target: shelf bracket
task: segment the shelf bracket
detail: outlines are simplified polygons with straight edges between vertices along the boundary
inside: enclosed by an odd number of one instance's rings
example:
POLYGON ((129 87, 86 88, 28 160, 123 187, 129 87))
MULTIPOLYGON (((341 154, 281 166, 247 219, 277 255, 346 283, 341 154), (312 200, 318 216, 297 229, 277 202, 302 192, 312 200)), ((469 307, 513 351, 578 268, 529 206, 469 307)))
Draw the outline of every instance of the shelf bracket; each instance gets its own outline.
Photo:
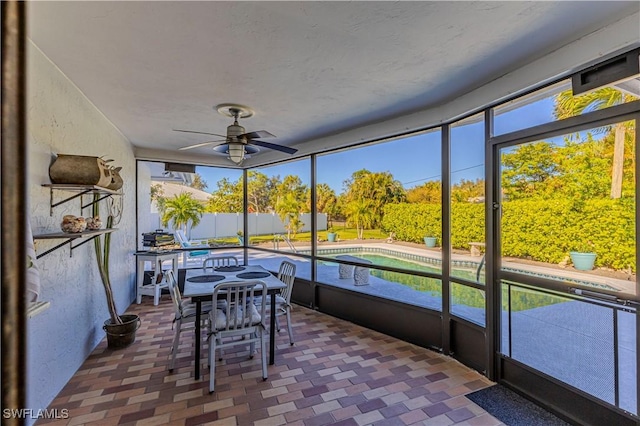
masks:
POLYGON ((68 244, 69 244, 70 248, 70 257, 72 257, 73 251, 75 249, 93 240, 103 234, 98 234, 93 236, 92 236, 82 240, 83 241, 75 245, 71 244, 74 239, 71 238, 59 244, 40 254, 36 256, 36 259, 39 259, 44 256, 68 244))
POLYGON ((53 199, 54 197, 53 192, 53 188, 50 188, 50 216, 53 216, 53 209, 58 206, 76 198, 81 197, 85 194, 89 193, 92 191, 90 190, 85 190, 67 198, 56 203, 54 203, 53 199))
POLYGON ((70 245, 70 257, 72 257, 72 251, 76 248, 81 246, 93 240, 103 234, 98 234, 93 236, 92 236, 82 240, 83 241, 75 245, 71 244, 70 245))
POLYGON ((114 195, 122 195, 121 192, 93 185, 59 184, 43 184, 43 186, 49 187, 50 193, 50 216, 53 216, 53 212, 54 208, 77 198, 80 197, 80 202, 81 210, 91 206, 114 195), (77 192, 73 195, 56 202, 54 200, 54 190, 72 191, 77 192), (94 193, 107 194, 101 196, 101 197, 86 204, 84 202, 83 195, 94 193))
MULTIPOLYGON (((85 209, 85 208, 89 207, 98 202, 108 198, 111 197, 111 194, 108 194, 96 200, 93 200, 93 201, 83 205, 81 200, 81 210, 85 209)), ((82 195, 84 194, 79 194, 82 195)))
POLYGON ((67 244, 71 245, 71 243, 72 239, 69 239, 65 241, 64 242, 57 245, 42 253, 37 255, 35 259, 39 259, 48 254, 62 247, 67 244))

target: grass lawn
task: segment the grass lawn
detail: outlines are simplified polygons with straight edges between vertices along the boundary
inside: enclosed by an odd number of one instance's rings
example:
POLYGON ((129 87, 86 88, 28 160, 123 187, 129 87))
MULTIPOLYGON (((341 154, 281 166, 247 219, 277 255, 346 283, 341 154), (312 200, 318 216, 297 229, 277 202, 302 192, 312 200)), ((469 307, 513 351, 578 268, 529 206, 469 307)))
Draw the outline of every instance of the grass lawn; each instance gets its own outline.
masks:
MULTIPOLYGON (((334 227, 334 232, 337 232, 339 240, 357 240, 357 232, 356 228, 334 227)), ((364 239, 386 239, 388 234, 378 229, 373 229, 371 230, 365 230, 363 235, 364 239)), ((267 235, 250 236, 250 244, 256 244, 268 242, 272 242, 274 238, 274 234, 265 234, 267 235)), ((291 239, 292 242, 311 242, 311 232, 297 233, 294 238, 291 239)), ((215 243, 234 244, 238 244, 238 241, 236 237, 230 237, 226 238, 220 238, 215 240, 215 243)), ((318 238, 325 241, 327 240, 327 231, 320 231, 318 234, 318 238)), ((213 239, 208 241, 212 243, 213 239)), ((286 234, 281 235, 286 236, 286 234)))

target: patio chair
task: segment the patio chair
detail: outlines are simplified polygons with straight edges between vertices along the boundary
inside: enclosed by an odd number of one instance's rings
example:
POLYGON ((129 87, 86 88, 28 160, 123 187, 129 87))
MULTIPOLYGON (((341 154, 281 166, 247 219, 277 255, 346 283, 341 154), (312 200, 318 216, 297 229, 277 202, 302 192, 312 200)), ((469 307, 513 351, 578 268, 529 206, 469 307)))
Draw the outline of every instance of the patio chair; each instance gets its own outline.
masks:
POLYGON ((233 256, 213 256, 206 258, 203 262, 203 268, 205 271, 209 268, 215 268, 221 266, 238 266, 239 264, 238 259, 233 256))
MULTIPOLYGON (((296 266, 294 263, 283 260, 279 268, 278 278, 288 286, 276 296, 275 306, 276 312, 276 330, 280 332, 280 326, 278 320, 278 316, 285 315, 287 323, 290 345, 294 344, 291 322, 291 311, 292 307, 290 301, 292 291, 295 279, 296 266)), ((258 296, 255 301, 256 305, 266 304, 267 308, 271 309, 270 302, 270 296, 258 296)))
MULTIPOLYGON (((175 329, 174 339, 171 351, 171 358, 169 366, 169 371, 173 371, 178 348, 180 335, 183 324, 195 324, 196 318, 196 308, 195 304, 187 300, 183 300, 176 280, 172 269, 164 272, 164 278, 168 287, 174 308, 174 317, 173 321, 175 329)), ((207 323, 212 306, 212 302, 204 302, 201 307, 202 313, 199 320, 207 323)))
POLYGON ((182 248, 191 248, 198 247, 207 248, 206 250, 191 250, 187 252, 189 258, 204 256, 210 254, 208 249, 209 246, 207 240, 189 240, 183 230, 176 230, 174 234, 179 243, 182 248))
POLYGON ((252 359, 256 343, 260 344, 262 371, 263 380, 267 380, 267 369, 265 327, 263 322, 265 318, 265 305, 261 306, 259 311, 251 301, 255 298, 255 293, 261 293, 266 289, 266 285, 261 281, 257 280, 245 280, 217 284, 212 295, 214 300, 224 300, 226 304, 225 309, 216 309, 211 311, 209 315, 209 360, 210 374, 209 393, 214 392, 215 382, 216 350, 238 345, 250 345, 250 357, 252 359))

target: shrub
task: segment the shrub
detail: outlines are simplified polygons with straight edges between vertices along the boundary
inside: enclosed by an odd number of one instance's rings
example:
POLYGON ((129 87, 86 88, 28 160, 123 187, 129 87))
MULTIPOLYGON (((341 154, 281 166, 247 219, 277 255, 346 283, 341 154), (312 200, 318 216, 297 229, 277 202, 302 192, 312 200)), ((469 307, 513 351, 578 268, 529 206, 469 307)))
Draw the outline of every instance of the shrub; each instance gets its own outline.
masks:
POLYGON ((394 232, 396 239, 403 241, 421 243, 426 235, 440 237, 441 235, 441 210, 439 205, 419 203, 415 204, 403 203, 397 204, 386 204, 384 211, 384 216, 382 222, 382 230, 385 232, 394 232))
MULTIPOLYGON (((613 199, 580 200, 554 199, 528 199, 505 201, 502 206, 502 255, 558 264, 579 246, 589 244, 597 254, 596 266, 636 271, 635 256, 635 208, 633 199, 613 199)), ((382 225, 384 232, 394 232, 398 240, 421 243, 426 235, 441 237, 441 208, 438 204, 402 203, 386 205, 382 225)), ((469 250, 469 242, 485 242, 484 204, 452 203, 451 212, 452 248, 469 250)))

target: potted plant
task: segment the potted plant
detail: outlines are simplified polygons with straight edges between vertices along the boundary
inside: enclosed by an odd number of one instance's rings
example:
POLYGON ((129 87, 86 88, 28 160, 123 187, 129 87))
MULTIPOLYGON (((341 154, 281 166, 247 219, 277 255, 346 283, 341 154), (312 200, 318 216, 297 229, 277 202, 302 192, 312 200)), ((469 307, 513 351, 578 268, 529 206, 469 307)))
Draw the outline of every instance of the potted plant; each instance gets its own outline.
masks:
POLYGON ((331 226, 327 231, 327 240, 330 242, 335 242, 337 238, 337 233, 335 233, 333 228, 331 226))
MULTIPOLYGON (((138 315, 130 314, 118 315, 109 275, 109 259, 111 232, 104 234, 104 240, 99 236, 94 239, 94 246, 99 273, 105 292, 110 318, 104 322, 103 329, 106 331, 108 347, 112 349, 117 349, 127 347, 135 341, 135 334, 140 325, 140 319, 138 315)), ((94 194, 93 215, 94 222, 99 216, 99 208, 98 204, 100 194, 94 194)), ((110 212, 106 221, 106 229, 113 228, 114 222, 118 222, 120 218, 110 212)))
POLYGON ((244 245, 244 235, 242 230, 238 230, 237 233, 237 237, 240 245, 244 245))
POLYGON ((436 246, 437 237, 429 236, 425 236, 424 239, 425 244, 427 248, 432 248, 436 246))
POLYGON ((576 245, 575 251, 570 251, 570 257, 575 269, 580 270, 593 270, 595 261, 597 255, 594 251, 594 247, 593 242, 589 241, 576 245))

